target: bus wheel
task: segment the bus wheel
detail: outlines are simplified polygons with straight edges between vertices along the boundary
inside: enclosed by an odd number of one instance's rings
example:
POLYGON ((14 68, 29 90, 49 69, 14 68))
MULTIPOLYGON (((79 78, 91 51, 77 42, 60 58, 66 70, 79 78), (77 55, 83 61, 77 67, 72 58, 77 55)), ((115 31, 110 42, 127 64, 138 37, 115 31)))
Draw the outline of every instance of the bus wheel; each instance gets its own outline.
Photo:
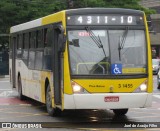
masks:
MULTIPOLYGON (((158 89, 160 89, 160 83, 158 82, 157 90, 158 89)), ((159 82, 159 79, 158 80, 159 82)))
POLYGON ((50 86, 48 85, 46 92, 46 106, 48 114, 52 116, 60 116, 61 114, 61 110, 57 108, 53 108, 52 105, 52 98, 50 86))
POLYGON ((22 93, 22 86, 21 81, 21 77, 19 75, 18 80, 18 97, 20 100, 24 100, 25 98, 25 97, 22 93))
POLYGON ((125 115, 128 111, 128 109, 113 109, 114 114, 118 116, 121 116, 125 115))

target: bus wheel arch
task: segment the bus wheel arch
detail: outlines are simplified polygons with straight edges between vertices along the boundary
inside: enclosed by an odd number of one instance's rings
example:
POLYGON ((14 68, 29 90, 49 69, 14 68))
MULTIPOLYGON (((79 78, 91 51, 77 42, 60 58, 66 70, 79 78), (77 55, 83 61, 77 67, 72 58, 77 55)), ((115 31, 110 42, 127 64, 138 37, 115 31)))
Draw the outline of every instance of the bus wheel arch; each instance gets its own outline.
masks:
POLYGON ((46 93, 48 85, 49 83, 50 85, 49 80, 47 77, 45 80, 45 104, 46 102, 46 93))
POLYGON ((52 97, 51 92, 50 83, 48 78, 46 78, 45 83, 45 102, 47 111, 50 116, 59 116, 61 114, 61 110, 57 108, 53 108, 52 105, 52 97))

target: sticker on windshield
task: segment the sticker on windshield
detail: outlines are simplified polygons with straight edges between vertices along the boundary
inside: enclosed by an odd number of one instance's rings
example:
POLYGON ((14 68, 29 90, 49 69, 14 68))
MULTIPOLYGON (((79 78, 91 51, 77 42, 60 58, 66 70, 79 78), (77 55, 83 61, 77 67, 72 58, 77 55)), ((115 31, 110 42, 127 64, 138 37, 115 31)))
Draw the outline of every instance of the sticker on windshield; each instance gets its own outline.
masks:
POLYGON ((122 64, 112 64, 111 67, 111 73, 113 74, 117 74, 115 75, 119 74, 122 74, 122 64))

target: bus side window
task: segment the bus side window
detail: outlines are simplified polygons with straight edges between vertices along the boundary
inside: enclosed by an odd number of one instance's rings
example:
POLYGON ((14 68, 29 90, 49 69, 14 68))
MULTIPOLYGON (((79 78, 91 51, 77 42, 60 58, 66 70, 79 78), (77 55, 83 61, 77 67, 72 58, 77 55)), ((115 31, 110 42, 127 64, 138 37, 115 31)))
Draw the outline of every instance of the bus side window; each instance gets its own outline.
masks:
POLYGON ((29 33, 25 33, 23 37, 23 49, 28 49, 29 47, 29 33))
POLYGON ((17 58, 21 58, 22 56, 22 49, 23 43, 22 38, 22 34, 18 34, 20 35, 17 35, 17 58))
POLYGON ((23 50, 22 57, 23 61, 27 66, 28 64, 28 55, 29 41, 29 33, 24 33, 23 36, 23 48, 22 46, 23 50))
POLYGON ((43 36, 42 30, 38 30, 36 33, 37 38, 36 41, 37 39, 36 44, 36 48, 43 48, 44 46, 43 47, 43 42, 42 37, 43 39, 42 35, 43 36))
POLYGON ((36 45, 36 32, 34 31, 30 33, 29 44, 29 48, 30 48, 34 49, 36 45))
POLYGON ((51 37, 48 37, 52 35, 52 27, 51 29, 49 28, 45 28, 44 31, 44 57, 43 61, 44 59, 43 65, 43 69, 46 70, 51 70, 52 68, 52 62, 51 59, 52 61, 51 56, 51 45, 52 43, 49 38, 51 37))
POLYGON ((22 38, 22 34, 19 34, 17 38, 17 49, 22 49, 23 45, 23 44, 22 41, 23 43, 22 38))
POLYGON ((30 69, 34 69, 35 63, 35 53, 36 39, 36 31, 33 31, 29 33, 29 57, 28 66, 30 69))
POLYGON ((20 49, 19 44, 19 35, 17 35, 16 46, 16 58, 19 58, 20 52, 19 47, 20 49))
POLYGON ((52 34, 52 28, 45 28, 44 31, 44 46, 47 47, 51 47, 52 41, 52 37, 53 39, 52 34))
POLYGON ((47 28, 45 28, 44 31, 44 47, 47 47, 47 28))
POLYGON ((36 52, 35 56, 36 54, 35 59, 35 69, 40 70, 42 69, 43 63, 43 46, 44 48, 43 43, 43 36, 42 38, 43 35, 42 30, 37 30, 36 33, 37 38, 36 45, 36 52))
POLYGON ((29 47, 30 49, 30 45, 32 41, 31 36, 31 32, 29 32, 29 47))
POLYGON ((16 42, 17 46, 16 46, 18 50, 19 48, 19 35, 17 35, 17 44, 16 42))

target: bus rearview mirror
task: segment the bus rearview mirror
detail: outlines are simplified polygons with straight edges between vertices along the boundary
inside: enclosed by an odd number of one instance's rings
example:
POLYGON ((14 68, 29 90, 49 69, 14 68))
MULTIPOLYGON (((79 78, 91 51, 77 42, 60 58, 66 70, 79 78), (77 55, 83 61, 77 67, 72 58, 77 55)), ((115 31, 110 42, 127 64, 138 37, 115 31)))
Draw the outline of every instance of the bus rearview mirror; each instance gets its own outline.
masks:
POLYGON ((63 52, 65 51, 66 41, 66 36, 65 35, 61 33, 60 35, 59 33, 58 46, 58 51, 63 52))

